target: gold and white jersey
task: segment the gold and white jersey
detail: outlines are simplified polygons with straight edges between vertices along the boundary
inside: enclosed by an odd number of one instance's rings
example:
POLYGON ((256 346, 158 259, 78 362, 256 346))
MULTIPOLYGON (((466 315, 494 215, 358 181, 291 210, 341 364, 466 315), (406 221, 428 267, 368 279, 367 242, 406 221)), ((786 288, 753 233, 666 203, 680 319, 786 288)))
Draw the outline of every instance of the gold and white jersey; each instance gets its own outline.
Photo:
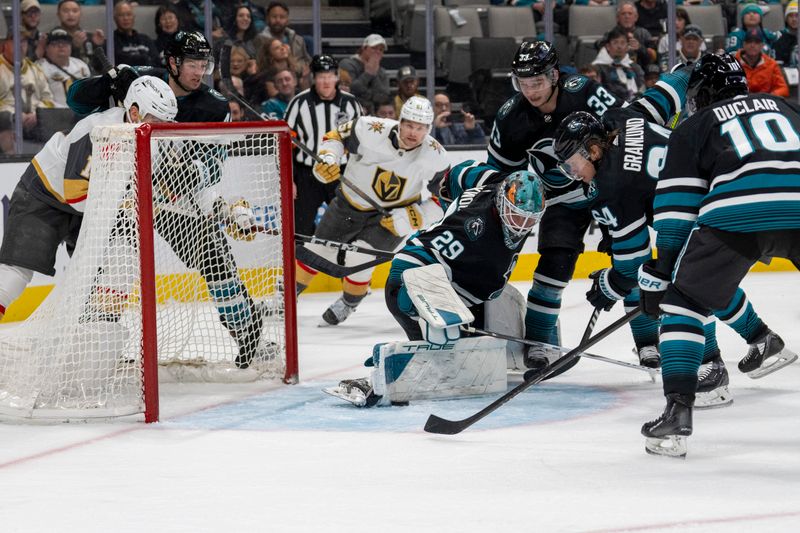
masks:
MULTIPOLYGON (((320 153, 327 151, 341 158, 346 148, 349 157, 344 173, 345 177, 383 207, 391 208, 428 200, 431 196, 428 185, 438 174, 446 171, 449 166, 445 148, 429 134, 419 146, 411 150, 400 148, 398 137, 399 121, 367 116, 350 121, 327 133, 320 148, 320 153)), ((342 192, 353 207, 365 211, 372 210, 371 206, 342 182, 342 192)))
POLYGON ((125 110, 119 107, 91 114, 78 122, 67 135, 57 131, 34 157, 31 162, 44 189, 56 200, 78 212, 83 212, 88 191, 91 167, 92 146, 90 138, 90 134, 94 126, 120 124, 124 122, 125 110))

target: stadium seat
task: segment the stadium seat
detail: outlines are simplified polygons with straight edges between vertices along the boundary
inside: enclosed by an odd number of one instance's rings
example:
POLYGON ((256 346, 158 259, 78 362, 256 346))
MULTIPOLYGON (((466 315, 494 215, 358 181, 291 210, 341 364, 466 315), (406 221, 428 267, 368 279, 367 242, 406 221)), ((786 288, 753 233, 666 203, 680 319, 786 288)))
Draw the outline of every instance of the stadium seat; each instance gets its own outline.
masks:
POLYGON ((721 4, 692 6, 683 4, 682 8, 686 10, 692 23, 698 26, 702 29, 704 37, 711 50, 720 47, 724 47, 724 40, 728 32, 726 21, 723 13, 721 4))
POLYGON ((469 78, 474 100, 478 108, 474 110, 476 115, 482 118, 487 124, 491 124, 498 109, 513 93, 510 77, 510 66, 518 47, 516 40, 512 37, 490 37, 486 38, 472 38, 470 42, 471 62, 473 71, 469 78))
POLYGON ((537 32, 532 9, 529 7, 494 6, 488 8, 488 37, 512 37, 520 44, 524 38, 536 36, 537 32))
POLYGON ((454 8, 437 7, 435 11, 435 33, 437 42, 436 51, 437 63, 451 82, 460 83, 467 83, 471 71, 470 58, 470 47, 469 40, 473 37, 483 37, 483 33, 478 8, 469 6, 454 8))
MULTIPOLYGON (((572 5, 569 9, 569 29, 570 45, 573 51, 574 64, 579 67, 591 62, 595 57, 597 53, 595 42, 616 25, 616 6, 584 6, 572 5)), ((566 59, 561 63, 569 63, 566 59)))

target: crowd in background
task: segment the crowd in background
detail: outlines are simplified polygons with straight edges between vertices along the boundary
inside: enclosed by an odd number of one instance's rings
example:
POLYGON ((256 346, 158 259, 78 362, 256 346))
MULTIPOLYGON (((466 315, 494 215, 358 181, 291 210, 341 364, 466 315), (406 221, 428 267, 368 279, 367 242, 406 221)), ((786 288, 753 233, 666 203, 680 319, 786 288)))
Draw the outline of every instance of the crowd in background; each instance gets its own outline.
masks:
MULTIPOLYGON (((43 142, 50 129, 40 127, 37 110, 67 108, 66 95, 73 80, 100 73, 101 67, 94 51, 113 37, 115 64, 163 67, 165 46, 178 31, 203 31, 205 24, 203 0, 115 1, 113 14, 115 29, 110 37, 101 28, 85 28, 81 21, 81 5, 102 4, 100 0, 21 0, 22 69, 22 123, 25 140, 43 142), (150 33, 135 30, 138 4, 159 5, 150 33), (40 28, 42 4, 56 4, 59 24, 54 28, 40 28)), ((232 119, 282 118, 289 101, 299 92, 312 87, 310 39, 291 28, 290 7, 282 2, 259 3, 247 0, 213 2, 212 37, 216 62, 226 62, 231 76, 225 80, 215 79, 216 89, 230 97, 232 119)), ((667 53, 671 36, 666 33, 667 0, 575 0, 574 4, 592 6, 616 5, 616 26, 607 29, 596 44, 597 55, 589 64, 571 65, 561 60, 566 71, 579 72, 602 82, 615 95, 631 101, 668 70, 667 53)), ((785 28, 777 33, 763 27, 763 17, 770 8, 769 3, 751 3, 736 11, 736 3, 726 2, 726 14, 732 18, 725 46, 743 65, 753 92, 767 92, 788 97, 789 89, 780 66, 796 66, 798 13, 797 0, 784 5, 785 28)), ((382 63, 388 48, 386 37, 376 33, 366 36, 355 54, 340 61, 338 70, 339 88, 355 95, 366 114, 396 118, 404 101, 418 93, 419 78, 413 65, 399 67, 394 81, 382 63)), ((487 124, 470 111, 470 101, 450 103, 451 94, 441 91, 435 97, 436 118, 433 134, 443 144, 484 144, 487 124)), ((0 61, 0 152, 13 152, 13 41, 10 34, 3 39, 0 61)), ((680 4, 710 4, 710 0, 688 1, 677 1, 675 43, 678 63, 693 63, 714 46, 680 4)), ((541 21, 545 8, 543 0, 490 0, 492 4, 508 4, 533 9, 536 20, 541 21)), ((553 12, 556 31, 567 32, 569 3, 555 0, 553 12)))

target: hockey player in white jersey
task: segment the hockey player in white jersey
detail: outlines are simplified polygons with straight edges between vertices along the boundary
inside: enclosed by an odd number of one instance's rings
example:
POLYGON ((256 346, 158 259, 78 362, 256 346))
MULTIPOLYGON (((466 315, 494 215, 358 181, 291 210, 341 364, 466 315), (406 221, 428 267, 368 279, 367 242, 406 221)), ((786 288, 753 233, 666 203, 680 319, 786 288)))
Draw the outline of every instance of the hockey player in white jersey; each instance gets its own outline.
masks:
POLYGON ((34 157, 21 178, 12 195, 0 253, 0 318, 4 315, 8 306, 19 297, 36 272, 53 276, 57 248, 61 242, 66 243, 68 253, 72 253, 79 233, 89 188, 92 148, 90 133, 95 126, 119 124, 124 122, 145 123, 173 121, 177 111, 177 100, 169 85, 156 77, 144 76, 134 81, 127 92, 123 107, 117 107, 93 114, 79 121, 68 134, 57 132, 34 157))
MULTIPOLYGON (((389 211, 391 216, 385 217, 373 206, 343 182, 315 231, 315 236, 324 239, 363 245, 379 250, 393 251, 412 233, 440 219, 443 211, 432 198, 428 185, 437 182, 449 167, 445 149, 429 134, 434 116, 432 106, 427 99, 415 95, 403 105, 398 121, 373 117, 361 117, 341 125, 324 136, 319 153, 322 162, 315 165, 313 171, 316 178, 325 184, 339 180, 341 170, 339 163, 346 152, 350 156, 344 172, 347 180, 364 193, 377 205, 389 211)), ((338 325, 350 315, 367 294, 373 269, 369 268, 343 278, 343 295, 324 312, 322 325, 338 325)), ((302 292, 318 272, 302 261, 298 261, 297 278, 297 292, 302 292)), ((328 261, 337 262, 338 251, 308 243, 307 248, 328 261)), ((372 257, 348 251, 344 261, 347 266, 365 262, 372 257)))

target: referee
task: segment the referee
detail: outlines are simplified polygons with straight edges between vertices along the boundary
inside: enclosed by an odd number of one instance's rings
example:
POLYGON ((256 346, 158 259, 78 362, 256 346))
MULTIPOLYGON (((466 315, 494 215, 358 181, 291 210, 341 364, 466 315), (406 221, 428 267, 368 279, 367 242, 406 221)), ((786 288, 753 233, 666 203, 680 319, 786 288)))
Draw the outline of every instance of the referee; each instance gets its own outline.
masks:
MULTIPOLYGON (((312 151, 317 153, 324 134, 361 115, 361 108, 355 97, 338 89, 338 64, 330 55, 316 55, 312 58, 310 69, 313 76, 313 86, 297 94, 288 104, 285 115, 285 119, 289 126, 297 135, 297 139, 312 151)), ((312 169, 315 162, 304 151, 297 150, 294 160, 293 171, 297 194, 295 201, 295 233, 305 235, 313 235, 315 230, 315 220, 319 207, 325 202, 329 203, 334 197, 339 182, 335 181, 329 184, 323 184, 313 176, 312 169)))

